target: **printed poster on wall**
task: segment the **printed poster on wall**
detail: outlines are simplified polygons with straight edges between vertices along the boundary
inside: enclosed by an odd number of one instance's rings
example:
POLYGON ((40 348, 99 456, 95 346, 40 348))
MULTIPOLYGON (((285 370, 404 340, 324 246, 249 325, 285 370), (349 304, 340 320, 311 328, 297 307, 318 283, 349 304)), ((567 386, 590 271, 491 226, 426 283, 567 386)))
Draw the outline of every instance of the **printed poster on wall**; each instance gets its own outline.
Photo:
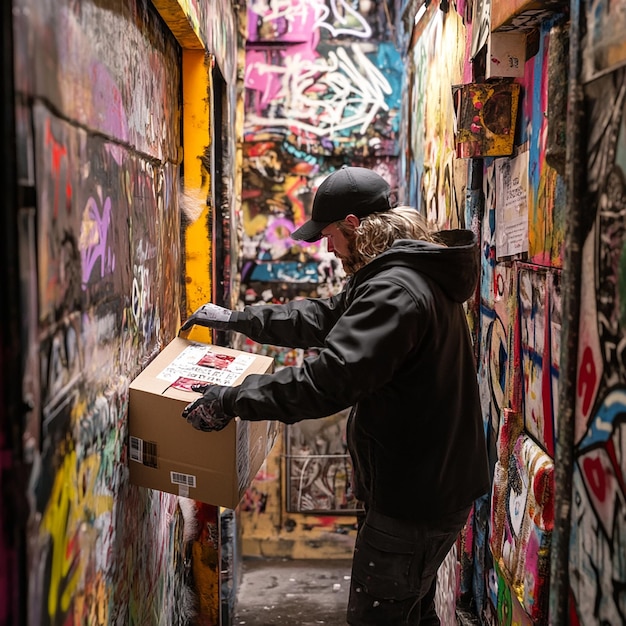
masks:
POLYGON ((514 158, 504 158, 496 161, 496 185, 498 201, 496 208, 496 257, 499 258, 521 254, 528 251, 529 246, 528 231, 528 174, 529 154, 527 151, 514 158))

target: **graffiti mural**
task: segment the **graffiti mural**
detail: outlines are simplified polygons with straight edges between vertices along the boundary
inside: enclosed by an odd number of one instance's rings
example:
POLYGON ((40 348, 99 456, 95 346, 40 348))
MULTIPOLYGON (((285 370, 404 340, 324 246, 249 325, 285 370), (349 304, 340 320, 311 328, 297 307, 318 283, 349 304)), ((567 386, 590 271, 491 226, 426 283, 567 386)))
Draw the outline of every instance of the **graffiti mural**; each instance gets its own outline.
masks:
POLYGON ((334 258, 315 246, 305 248, 290 239, 290 233, 308 218, 315 189, 327 174, 349 158, 365 160, 395 184, 394 160, 397 153, 398 114, 401 88, 400 56, 392 44, 383 39, 391 24, 381 3, 374 3, 364 15, 345 2, 324 3, 318 0, 291 0, 269 5, 252 3, 248 10, 250 30, 246 53, 245 95, 246 109, 244 156, 243 223, 244 227, 242 287, 245 304, 251 303, 251 289, 257 293, 256 302, 276 297, 277 288, 299 291, 301 295, 315 295, 319 289, 337 291, 344 277, 334 258), (376 45, 368 43, 373 36, 379 39, 376 45))
POLYGON ((466 28, 460 16, 451 10, 447 15, 440 11, 432 11, 423 18, 425 25, 420 26, 422 34, 410 51, 411 65, 414 80, 410 86, 411 100, 408 104, 411 110, 407 130, 410 134, 408 141, 413 167, 408 169, 409 174, 407 202, 425 214, 430 223, 442 229, 456 227, 464 224, 464 206, 465 188, 467 181, 466 162, 456 160, 455 127, 455 117, 452 86, 461 83, 464 69, 464 49, 456 43, 466 37, 466 28), (449 50, 449 55, 440 55, 439 50, 449 50))
MULTIPOLYGON (((383 72, 389 71, 397 60, 392 44, 378 46, 375 52, 355 43, 345 47, 326 47, 325 56, 319 56, 320 47, 316 54, 298 55, 293 53, 278 55, 274 52, 251 50, 247 53, 246 86, 248 93, 247 112, 248 123, 275 128, 286 127, 291 133, 308 135, 310 143, 315 138, 328 138, 331 145, 338 142, 343 135, 345 141, 352 142, 354 136, 370 136, 375 133, 377 124, 384 134, 387 117, 394 118, 394 111, 390 111, 389 97, 398 98, 398 93, 383 72), (268 117, 268 108, 273 114, 268 117)), ((369 145, 374 151, 383 147, 385 142, 369 140, 369 145)))
POLYGON ((626 618, 626 604, 622 595, 626 582, 626 568, 623 559, 615 557, 623 551, 623 533, 626 526, 626 490, 623 479, 625 462, 623 444, 626 410, 624 339, 624 252, 626 241, 626 186, 625 182, 626 160, 626 71, 619 70, 587 85, 591 115, 590 119, 589 184, 593 212, 590 216, 583 252, 583 265, 575 443, 575 461, 573 476, 570 581, 573 598, 570 619, 577 624, 622 623, 626 618))
POLYGON ((30 0, 16 14, 16 65, 22 72, 15 86, 25 104, 20 110, 20 154, 32 155, 33 224, 25 224, 23 247, 32 272, 32 300, 28 302, 28 386, 38 386, 24 434, 31 473, 26 495, 30 512, 27 540, 28 623, 35 625, 80 623, 103 624, 186 624, 201 610, 205 626, 217 624, 214 597, 219 579, 203 579, 220 569, 205 566, 207 553, 217 554, 219 525, 212 507, 205 511, 182 498, 129 485, 127 465, 127 417, 130 381, 175 334, 180 320, 181 292, 181 258, 179 193, 180 113, 180 49, 148 1, 83 3, 30 0), (197 593, 199 583, 210 599, 197 593))
POLYGON ((352 555, 356 533, 356 524, 354 513, 349 511, 334 513, 328 510, 312 511, 288 511, 284 495, 283 474, 288 443, 289 429, 285 429, 285 436, 279 437, 271 452, 246 493, 239 507, 242 531, 242 551, 245 555, 274 557, 279 556, 286 558, 349 559, 352 555))
MULTIPOLYGON (((30 50, 23 50, 24 57, 18 63, 31 63, 30 79, 34 84, 24 84, 26 88, 47 99, 55 108, 80 124, 116 141, 106 146, 119 165, 121 156, 119 143, 135 146, 137 150, 163 160, 177 160, 177 155, 173 147, 178 140, 178 124, 175 104, 178 99, 176 84, 166 78, 178 62, 176 50, 163 34, 156 14, 145 0, 138 0, 127 5, 105 0, 101 3, 83 3, 79 6, 68 0, 57 2, 53 0, 28 0, 19 14, 18 23, 26 39, 21 45, 33 40, 39 43, 30 50), (134 23, 136 17, 144 26, 125 30, 125 40, 133 57, 145 59, 144 63, 120 62, 119 50, 111 45, 98 46, 93 33, 104 42, 113 42, 124 23, 134 23), (98 88, 86 88, 85 77, 98 88)), ((30 78, 22 77, 25 83, 30 78)))
POLYGON ((553 479, 553 460, 531 438, 523 434, 520 416, 511 411, 505 411, 505 417, 499 433, 498 452, 499 459, 495 469, 491 508, 492 513, 490 541, 491 552, 503 579, 497 585, 508 586, 530 618, 529 623, 541 623, 547 621, 547 610, 550 544, 553 525, 553 504, 554 500, 553 479))
POLYGON ((481 400, 492 463, 495 463, 495 442, 497 438, 502 414, 505 408, 519 410, 521 399, 520 383, 514 376, 515 366, 520 364, 520 349, 515 345, 513 331, 516 319, 515 308, 515 295, 517 291, 517 274, 510 263, 496 263, 495 238, 495 209, 496 195, 495 168, 493 164, 486 168, 483 181, 485 200, 485 214, 482 225, 482 248, 480 313, 481 325, 480 335, 483 343, 480 355, 479 370, 479 382, 481 393, 481 400))
POLYGON ((176 498, 160 496, 152 503, 129 486, 126 461, 126 424, 129 379, 163 343, 165 331, 172 332, 173 316, 160 314, 172 305, 164 297, 179 298, 176 278, 180 263, 176 251, 164 243, 156 225, 178 229, 179 217, 172 203, 176 178, 169 166, 157 167, 122 150, 111 151, 106 141, 51 115, 45 107, 37 104, 34 111, 39 200, 39 342, 42 418, 40 424, 41 458, 32 477, 32 517, 39 530, 31 539, 30 618, 32 624, 57 623, 64 620, 115 623, 123 616, 156 613, 170 616, 163 624, 178 619, 178 600, 190 593, 185 576, 184 556, 177 557, 175 547, 182 524, 176 498), (159 523, 158 534, 145 536, 142 525, 117 522, 120 515, 134 515, 140 519, 145 514, 159 523), (148 591, 155 584, 171 593, 166 599, 148 591), (128 570, 143 562, 144 577, 136 578, 128 570), (165 294, 156 286, 165 280, 171 283, 165 294), (155 545, 150 558, 143 554, 146 545, 155 545), (125 167, 120 167, 117 160, 121 155, 125 167), (170 329, 162 327, 166 318, 170 329))
POLYGON ((350 490, 352 467, 347 450, 346 437, 345 433, 348 411, 343 412, 320 420, 305 420, 290 427, 287 433, 287 492, 286 499, 288 512, 332 513, 353 512, 361 508, 350 490))
POLYGON ((473 544, 482 545, 484 532, 489 536, 489 554, 473 561, 473 568, 481 581, 490 581, 486 590, 493 606, 487 612, 509 619, 514 609, 521 621, 506 621, 502 623, 537 623, 546 618, 549 578, 549 552, 553 522, 552 504, 554 496, 552 481, 555 428, 554 405, 558 384, 561 321, 560 316, 560 273, 520 262, 496 261, 495 237, 497 214, 495 207, 501 196, 498 189, 495 162, 485 170, 484 187, 486 212, 482 227, 481 331, 482 343, 479 366, 479 379, 488 446, 494 470, 489 527, 475 526, 473 544), (505 600, 511 604, 508 608, 497 603, 505 600))
POLYGON ((287 235, 308 218, 313 193, 320 181, 346 158, 381 161, 381 174, 386 174, 385 157, 397 156, 398 115, 401 87, 400 57, 393 45, 384 39, 373 45, 361 41, 375 36, 381 39, 389 26, 382 7, 374 2, 368 15, 361 15, 344 2, 328 5, 317 0, 296 0, 268 6, 253 4, 249 8, 250 36, 247 46, 245 83, 246 103, 246 142, 244 148, 244 180, 249 189, 244 191, 244 226, 250 238, 262 229, 266 233, 268 258, 276 260, 295 245, 287 235))

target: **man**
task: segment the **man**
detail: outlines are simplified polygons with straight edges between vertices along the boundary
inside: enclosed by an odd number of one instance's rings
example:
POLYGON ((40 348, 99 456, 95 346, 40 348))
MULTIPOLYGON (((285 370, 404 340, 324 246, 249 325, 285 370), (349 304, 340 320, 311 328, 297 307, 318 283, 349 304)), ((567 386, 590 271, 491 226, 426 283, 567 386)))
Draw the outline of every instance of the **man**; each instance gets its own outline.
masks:
POLYGON ((185 330, 195 324, 238 331, 259 342, 299 348, 320 347, 319 355, 306 359, 301 367, 286 367, 271 375, 250 375, 238 387, 198 386, 204 395, 184 409, 183 416, 200 430, 221 430, 236 414, 243 420, 275 419, 288 423, 329 415, 352 406, 348 424, 348 446, 353 461, 355 494, 366 508, 356 539, 347 622, 353 626, 439 624, 434 605, 436 572, 466 521, 473 501, 489 490, 488 466, 473 352, 462 303, 473 293, 479 272, 477 244, 472 232, 460 230, 430 234, 418 212, 410 208, 389 208, 389 186, 376 172, 360 167, 344 167, 323 180, 314 198, 311 219, 292 234, 292 238, 312 242, 325 237, 329 248, 342 262, 349 277, 343 292, 330 298, 293 301, 286 304, 252 306, 233 312, 209 304, 196 311, 180 329, 185 330))

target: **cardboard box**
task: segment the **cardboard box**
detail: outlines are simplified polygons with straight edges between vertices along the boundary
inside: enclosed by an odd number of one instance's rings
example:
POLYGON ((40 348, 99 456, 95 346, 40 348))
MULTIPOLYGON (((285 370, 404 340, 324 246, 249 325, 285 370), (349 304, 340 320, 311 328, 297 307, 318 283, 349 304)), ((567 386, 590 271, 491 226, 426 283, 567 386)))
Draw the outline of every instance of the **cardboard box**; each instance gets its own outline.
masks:
POLYGON ((498 32, 490 33, 488 40, 487 57, 485 72, 486 79, 504 77, 524 77, 526 57, 526 32, 520 32, 512 31, 499 33, 498 32))
POLYGON ((236 386, 249 374, 261 374, 273 372, 273 358, 191 341, 177 337, 148 365, 130 385, 129 414, 129 466, 131 483, 187 497, 207 503, 233 509, 237 506, 272 447, 277 436, 279 423, 274 421, 249 422, 237 418, 220 432, 202 432, 192 427, 181 415, 185 406, 201 395, 190 390, 190 385, 197 382, 236 386))

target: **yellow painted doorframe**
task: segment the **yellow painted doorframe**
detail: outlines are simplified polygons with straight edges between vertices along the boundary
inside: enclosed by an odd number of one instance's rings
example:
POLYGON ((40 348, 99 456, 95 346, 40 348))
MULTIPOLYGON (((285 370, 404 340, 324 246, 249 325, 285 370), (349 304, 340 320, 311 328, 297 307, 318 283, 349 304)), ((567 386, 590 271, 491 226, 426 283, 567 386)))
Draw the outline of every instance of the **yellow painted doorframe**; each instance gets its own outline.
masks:
MULTIPOLYGON (((207 168, 206 154, 211 148, 211 122, 210 117, 211 69, 209 65, 213 59, 202 50, 183 49, 183 174, 185 202, 197 204, 197 211, 188 211, 184 233, 185 241, 185 288, 187 316, 203 304, 212 301, 212 251, 210 210, 214 204, 210 201, 211 185, 211 173, 207 168)), ((210 330, 200 327, 194 327, 188 337, 205 342, 211 342, 210 330)))

